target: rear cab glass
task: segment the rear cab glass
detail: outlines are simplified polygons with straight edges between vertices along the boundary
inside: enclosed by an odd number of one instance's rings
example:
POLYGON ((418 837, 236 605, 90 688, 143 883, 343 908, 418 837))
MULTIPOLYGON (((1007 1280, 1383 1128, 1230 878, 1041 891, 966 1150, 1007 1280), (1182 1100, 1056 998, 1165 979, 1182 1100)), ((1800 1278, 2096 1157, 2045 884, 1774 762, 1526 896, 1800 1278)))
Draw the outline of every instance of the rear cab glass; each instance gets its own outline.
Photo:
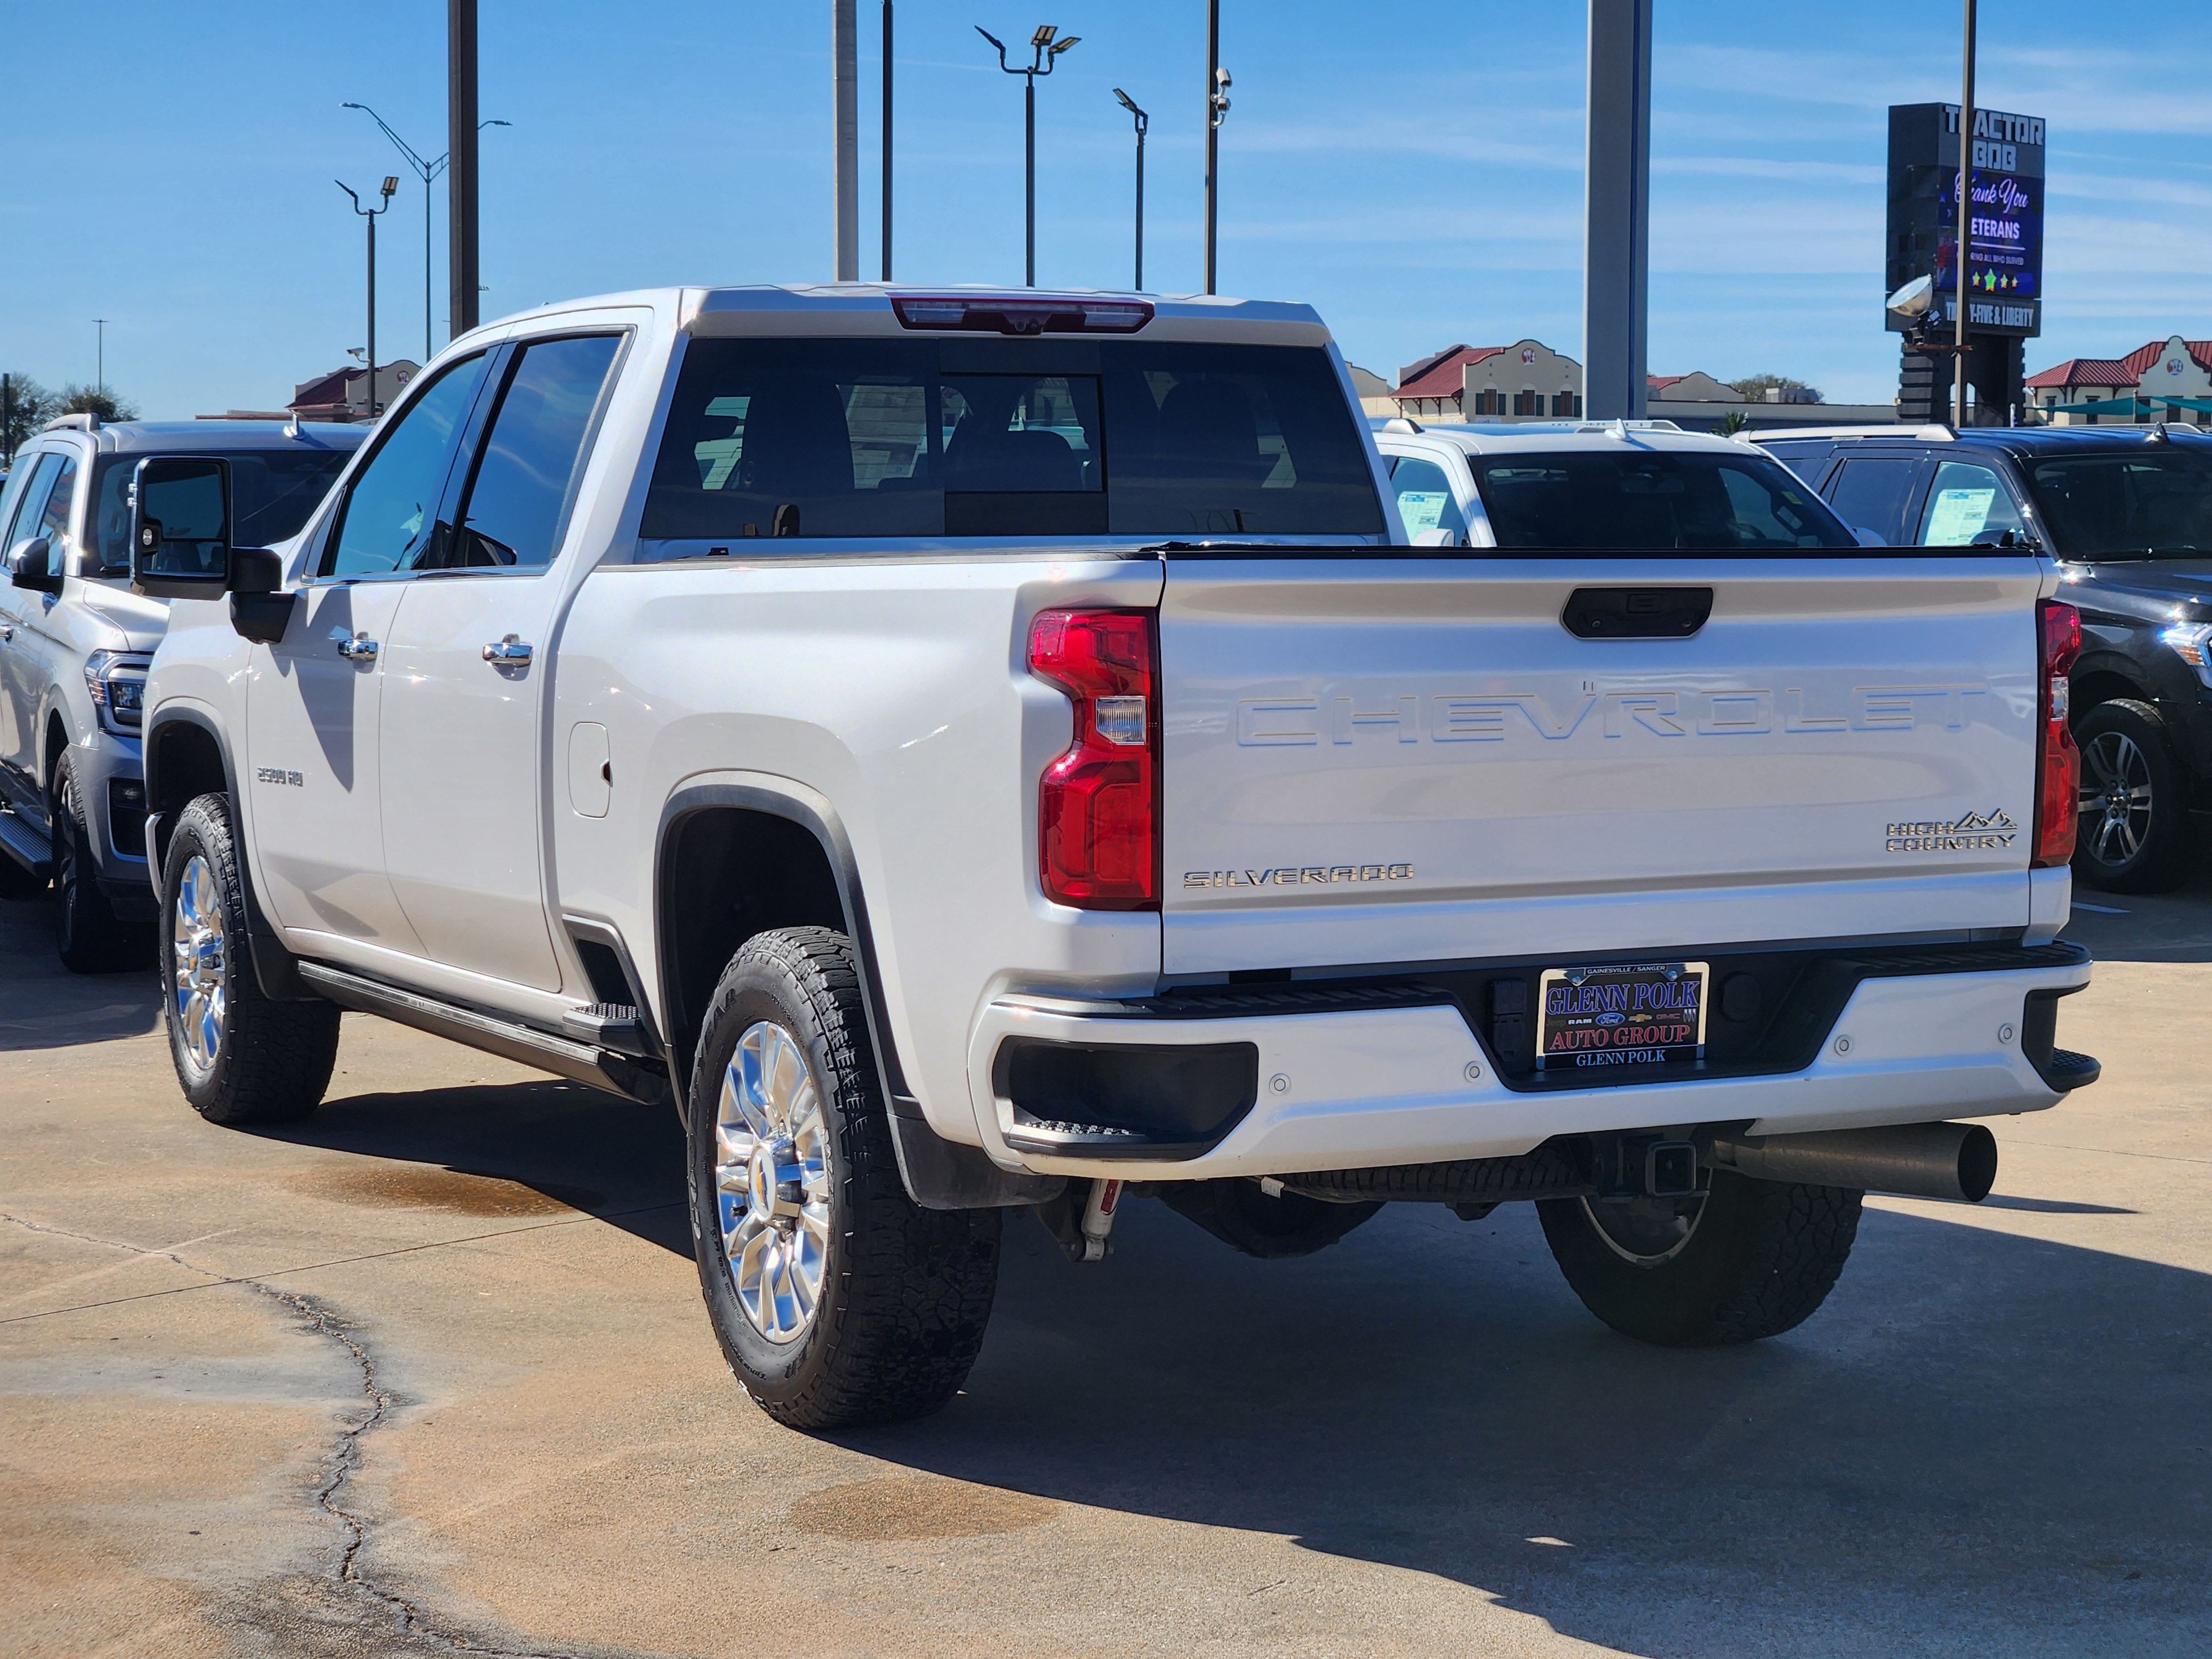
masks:
POLYGON ((1503 548, 1588 549, 1814 549, 1856 547, 1857 540, 1803 482, 1768 456, 1753 453, 1656 448, 1624 451, 1508 451, 1468 458, 1497 544, 1503 548))
POLYGON ((908 538, 1102 535, 1186 538, 1285 535, 1378 537, 1387 532, 1366 447, 1328 354, 1319 348, 1146 342, 696 338, 688 343, 649 489, 640 534, 647 542, 730 541, 749 538, 908 538))

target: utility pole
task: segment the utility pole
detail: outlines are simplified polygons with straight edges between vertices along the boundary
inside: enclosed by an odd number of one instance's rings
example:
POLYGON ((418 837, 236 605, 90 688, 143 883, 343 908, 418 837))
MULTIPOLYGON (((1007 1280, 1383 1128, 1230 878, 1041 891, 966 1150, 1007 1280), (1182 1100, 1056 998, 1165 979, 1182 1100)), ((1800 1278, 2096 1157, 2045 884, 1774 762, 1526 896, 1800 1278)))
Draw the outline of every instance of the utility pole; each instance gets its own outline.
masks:
POLYGON ((893 202, 893 0, 881 0, 882 44, 881 187, 881 280, 888 283, 892 279, 893 202))
POLYGON ((382 207, 362 208, 356 192, 339 180, 337 186, 349 197, 356 212, 367 219, 367 410, 372 422, 378 414, 376 375, 377 368, 376 337, 376 270, 375 241, 377 216, 388 210, 398 185, 397 176, 386 176, 381 183, 382 207))
POLYGON ((1002 71, 1025 76, 1025 286, 1035 287, 1035 110, 1036 79, 1051 73, 1061 54, 1079 44, 1079 37, 1071 35, 1054 41, 1055 26, 1044 23, 1035 31, 1030 42, 1033 50, 1033 64, 1025 68, 1007 64, 1005 45, 978 25, 975 31, 997 50, 1002 71))
POLYGON ((1113 89, 1115 97, 1133 117, 1135 139, 1134 289, 1138 291, 1143 291, 1145 149, 1149 122, 1148 113, 1135 104, 1123 90, 1117 87, 1113 89))
POLYGON ((1957 182, 1954 272, 1955 313, 1954 342, 1954 428, 1964 428, 1967 422, 1968 279, 1971 259, 1972 188, 1974 145, 1977 12, 1976 0, 1964 0, 1964 27, 1962 88, 1959 142, 1960 170, 1957 182))
POLYGON ((1585 413, 1590 419, 1643 418, 1648 408, 1647 356, 1650 105, 1653 0, 1589 0, 1584 296, 1585 413))
POLYGON ((1218 46, 1219 0, 1208 0, 1206 151, 1205 176, 1204 293, 1210 295, 1216 293, 1218 131, 1231 104, 1226 92, 1232 82, 1229 73, 1220 66, 1218 46))
POLYGON ((834 243, 835 281, 858 281, 857 34, 855 0, 831 0, 833 40, 833 109, 835 165, 834 243))
POLYGON ((479 320, 477 25, 476 0, 447 0, 448 21, 449 233, 449 340, 473 329, 479 320))

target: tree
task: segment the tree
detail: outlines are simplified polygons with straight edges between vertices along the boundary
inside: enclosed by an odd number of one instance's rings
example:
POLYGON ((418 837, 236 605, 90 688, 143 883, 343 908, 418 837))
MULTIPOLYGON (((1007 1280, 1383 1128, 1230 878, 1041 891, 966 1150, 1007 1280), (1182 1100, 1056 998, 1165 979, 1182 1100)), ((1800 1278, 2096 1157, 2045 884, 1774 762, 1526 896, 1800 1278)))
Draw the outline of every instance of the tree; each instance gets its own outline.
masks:
POLYGON ((1726 410, 1718 419, 1715 429, 1718 435, 1731 436, 1749 426, 1749 418, 1741 408, 1732 408, 1726 410))
POLYGON ((1729 382, 1731 387, 1743 396, 1747 402, 1758 403, 1765 401, 1765 393, 1770 388, 1804 390, 1812 393, 1811 401, 1817 402, 1823 400, 1819 391, 1796 379, 1775 374, 1759 374, 1729 382))
POLYGON ((8 372, 8 407, 4 434, 0 432, 0 451, 10 457, 37 432, 53 412, 54 395, 32 377, 8 372))
POLYGON ((109 389, 81 384, 66 385, 57 397, 52 414, 91 413, 104 422, 137 420, 139 412, 136 404, 109 389))

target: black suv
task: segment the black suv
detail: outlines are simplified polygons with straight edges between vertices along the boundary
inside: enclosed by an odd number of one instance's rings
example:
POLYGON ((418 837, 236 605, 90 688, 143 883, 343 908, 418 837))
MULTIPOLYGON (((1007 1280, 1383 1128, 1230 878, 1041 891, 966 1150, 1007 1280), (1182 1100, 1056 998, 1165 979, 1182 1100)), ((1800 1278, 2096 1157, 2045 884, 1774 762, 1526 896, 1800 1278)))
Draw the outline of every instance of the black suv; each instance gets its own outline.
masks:
POLYGON ((1753 441, 1791 466, 1864 538, 1902 545, 2030 544, 2047 550, 2064 568, 2064 594, 2082 613, 2082 653, 2070 681, 2071 720, 2081 753, 2081 817, 2075 871, 2089 885, 2125 893, 2170 890, 2187 880, 2197 848, 2197 830, 2212 813, 2212 439, 2188 428, 1950 428, 1938 426, 1759 434, 1753 441))

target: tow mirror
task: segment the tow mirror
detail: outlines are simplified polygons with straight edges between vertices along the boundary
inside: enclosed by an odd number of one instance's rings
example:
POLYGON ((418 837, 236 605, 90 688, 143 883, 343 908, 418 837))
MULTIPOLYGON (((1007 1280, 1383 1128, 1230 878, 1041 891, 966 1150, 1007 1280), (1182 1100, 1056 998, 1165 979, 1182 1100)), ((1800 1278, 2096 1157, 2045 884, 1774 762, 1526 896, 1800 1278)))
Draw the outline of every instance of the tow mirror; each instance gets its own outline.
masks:
POLYGON ((34 537, 21 542, 7 555, 6 568, 12 584, 17 587, 58 595, 63 586, 60 572, 53 568, 55 562, 48 538, 34 537))
POLYGON ((170 456, 143 459, 136 467, 132 493, 131 575, 133 590, 147 596, 175 599, 211 599, 227 591, 230 584, 230 483, 227 460, 216 456, 170 456))

